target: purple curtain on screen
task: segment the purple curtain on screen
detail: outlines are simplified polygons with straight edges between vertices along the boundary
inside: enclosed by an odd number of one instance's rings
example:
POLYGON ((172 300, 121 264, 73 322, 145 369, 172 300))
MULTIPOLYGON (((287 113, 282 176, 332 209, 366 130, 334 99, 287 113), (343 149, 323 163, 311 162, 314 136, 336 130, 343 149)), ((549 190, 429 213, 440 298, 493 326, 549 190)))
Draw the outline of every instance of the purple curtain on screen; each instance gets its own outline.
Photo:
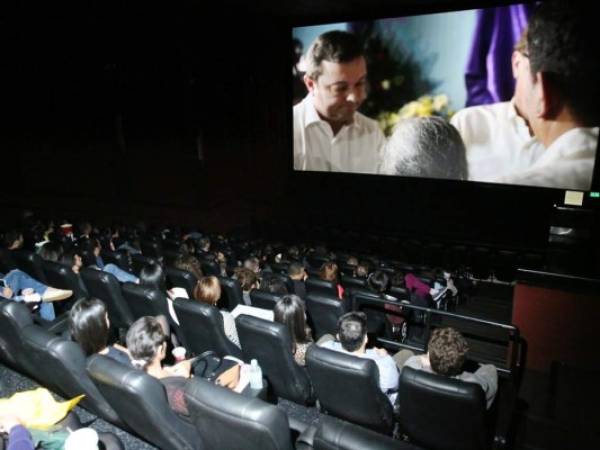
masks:
POLYGON ((511 65, 511 57, 514 45, 519 39, 528 22, 533 5, 521 5, 482 9, 477 12, 477 22, 469 60, 466 67, 465 78, 467 93, 467 99, 466 106, 485 104, 509 100, 513 96, 514 86, 511 65))

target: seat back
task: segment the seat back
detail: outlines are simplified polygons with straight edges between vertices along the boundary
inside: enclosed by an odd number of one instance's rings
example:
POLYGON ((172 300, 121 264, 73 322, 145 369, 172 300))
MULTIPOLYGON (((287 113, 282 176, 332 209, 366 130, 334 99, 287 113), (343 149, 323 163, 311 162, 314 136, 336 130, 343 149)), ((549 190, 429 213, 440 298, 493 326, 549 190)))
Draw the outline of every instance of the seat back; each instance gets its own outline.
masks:
POLYGON ((374 450, 423 450, 409 443, 398 440, 348 422, 331 417, 323 416, 313 439, 313 450, 361 450, 365 449, 374 450))
POLYGON ((240 349, 227 338, 224 331, 223 318, 220 312, 216 307, 191 300, 176 298, 173 303, 176 314, 180 324, 180 331, 186 347, 188 350, 197 355, 209 350, 215 351, 218 355, 222 356, 231 355, 242 359, 242 353, 240 349))
POLYGON ((141 271, 144 266, 148 264, 154 264, 158 263, 158 258, 149 257, 139 254, 132 254, 131 257, 131 261, 132 271, 135 275, 139 277, 141 271))
POLYGON ((140 242, 140 246, 143 256, 159 259, 158 258, 162 257, 162 247, 160 242, 152 240, 143 240, 140 242))
POLYGON ((308 294, 306 297, 306 308, 311 319, 316 340, 327 333, 334 335, 337 333, 337 323, 339 318, 347 311, 345 302, 339 300, 337 296, 314 294, 308 294))
POLYGON ((72 300, 76 301, 82 298, 88 297, 88 293, 84 286, 80 281, 79 276, 67 265, 51 261, 43 261, 42 265, 45 275, 47 281, 50 286, 61 289, 72 290, 73 292, 72 300))
POLYGON ((341 277, 341 283, 344 288, 367 288, 367 280, 364 278, 356 278, 351 276, 343 275, 341 277))
POLYGON ((12 251, 5 248, 0 248, 0 272, 5 274, 16 268, 17 268, 16 264, 12 256, 12 251))
POLYGON ((399 415, 398 419, 403 430, 415 444, 436 450, 465 449, 486 449, 486 402, 484 392, 478 384, 430 373, 404 366, 400 379, 399 390, 399 415))
POLYGON ((28 362, 27 354, 24 349, 22 334, 22 330, 29 326, 33 326, 33 322, 30 311, 25 304, 5 299, 0 299, 0 359, 21 373, 32 375, 34 368, 28 362))
POLYGON ((185 289, 187 293, 189 298, 194 298, 194 290, 198 282, 197 276, 188 271, 179 269, 171 267, 166 267, 166 275, 171 284, 176 287, 180 287, 185 289))
POLYGON ((11 255, 18 269, 19 269, 26 273, 33 278, 43 284, 48 285, 42 266, 43 261, 41 257, 32 251, 20 249, 13 251, 11 255))
POLYGON ((182 256, 183 256, 183 253, 177 249, 173 249, 165 248, 163 247, 162 253, 165 266, 173 266, 177 260, 178 259, 182 256))
POLYGON ((80 274, 90 296, 102 300, 106 305, 109 315, 111 326, 118 328, 128 328, 134 321, 132 312, 122 295, 120 285, 116 277, 109 273, 99 270, 89 268, 81 269, 80 274))
POLYGON ((165 315, 168 319, 169 315, 166 294, 157 289, 128 282, 122 284, 121 288, 123 296, 135 320, 144 316, 148 316, 165 315))
POLYGON ((318 294, 338 297, 337 283, 310 276, 312 277, 306 279, 305 283, 307 294, 318 294))
POLYGON ((126 271, 130 272, 130 263, 128 255, 125 251, 116 251, 114 252, 106 250, 101 250, 101 256, 105 264, 111 263, 126 271))
POLYGON ((222 290, 221 304, 228 310, 232 311, 236 306, 240 304, 244 305, 242 289, 238 280, 220 276, 218 277, 222 290))
POLYGON ((36 378, 45 386, 67 398, 71 398, 85 393, 85 397, 81 400, 80 405, 103 418, 122 427, 123 423, 117 414, 104 398, 98 389, 88 376, 86 369, 87 358, 80 346, 75 342, 49 333, 40 327, 33 325, 23 329, 23 338, 24 348, 32 362, 37 368, 36 378))
POLYGON ((202 271, 206 276, 217 276, 217 277, 221 275, 221 272, 219 264, 213 260, 205 259, 200 259, 200 260, 202 271))
POLYGON ((207 447, 213 449, 244 450, 293 450, 294 446, 291 439, 287 416, 282 410, 257 398, 238 394, 200 378, 194 378, 186 385, 186 400, 192 421, 203 438, 207 447))
POLYGON ((313 345, 308 349, 306 357, 306 366, 314 387, 316 396, 322 408, 331 415, 386 434, 391 434, 393 430, 393 408, 387 396, 381 391, 379 383, 379 371, 376 364, 373 360, 352 355, 328 349, 313 345))
POLYGON ((200 450, 205 448, 200 436, 192 425, 179 418, 172 410, 169 405, 165 389, 159 380, 138 369, 126 366, 103 355, 93 355, 88 359, 87 368, 88 374, 104 397, 128 426, 136 433, 152 444, 164 450, 200 450))
POLYGON ((250 295, 252 306, 265 309, 273 310, 276 303, 280 300, 281 296, 276 295, 269 292, 257 289, 253 289, 250 293, 250 295))
POLYGON ((264 375, 268 380, 275 395, 302 404, 308 404, 313 402, 312 388, 306 371, 295 362, 292 352, 292 342, 287 328, 281 324, 260 319, 256 317, 245 315, 239 315, 236 320, 237 329, 246 362, 256 358, 261 367, 264 375))

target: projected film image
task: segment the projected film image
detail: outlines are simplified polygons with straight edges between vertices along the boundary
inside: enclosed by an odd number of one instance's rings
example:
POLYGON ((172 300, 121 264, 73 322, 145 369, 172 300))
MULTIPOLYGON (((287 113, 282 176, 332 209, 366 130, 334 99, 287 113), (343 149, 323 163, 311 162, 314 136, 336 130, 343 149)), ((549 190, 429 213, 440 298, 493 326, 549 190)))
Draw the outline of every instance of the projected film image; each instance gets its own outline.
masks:
POLYGON ((295 27, 292 31, 294 49, 293 82, 293 164, 296 171, 336 172, 433 178, 581 190, 590 190, 598 144, 598 83, 594 81, 600 68, 597 38, 590 39, 595 27, 586 25, 590 14, 573 7, 543 3, 538 7, 528 4, 351 22, 295 27))

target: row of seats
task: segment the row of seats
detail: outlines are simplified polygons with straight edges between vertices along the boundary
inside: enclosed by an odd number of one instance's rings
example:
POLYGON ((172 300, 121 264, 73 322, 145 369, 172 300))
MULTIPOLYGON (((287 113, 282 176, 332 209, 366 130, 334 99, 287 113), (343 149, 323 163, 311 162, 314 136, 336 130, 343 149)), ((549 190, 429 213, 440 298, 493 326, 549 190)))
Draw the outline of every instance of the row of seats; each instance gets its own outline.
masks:
MULTIPOLYGON (((276 396, 284 398, 303 404, 313 404, 316 394, 324 411, 389 435, 393 428, 395 418, 389 402, 379 389, 376 365, 372 362, 318 348, 313 346, 307 354, 307 373, 295 363, 289 350, 292 346, 287 330, 279 324, 265 321, 250 316, 241 316, 236 320, 242 351, 229 342, 223 332, 222 319, 216 308, 185 300, 178 299, 173 302, 181 324, 179 329, 185 345, 194 353, 199 354, 206 350, 216 350, 221 354, 232 354, 248 361, 254 358, 259 360, 276 396), (357 393, 356 386, 361 386, 360 394, 350 398, 345 392, 357 393), (331 386, 332 380, 344 380, 343 387, 338 382, 331 386)), ((120 285, 114 276, 97 270, 83 269, 81 275, 88 294, 106 301, 113 326, 126 330, 135 318, 146 315, 169 314, 166 310, 167 301, 163 293, 130 283, 120 285)), ((318 279, 308 279, 307 284, 309 313, 313 319, 329 318, 329 333, 343 311, 335 311, 335 317, 331 317, 332 307, 325 311, 311 311, 311 304, 319 304, 319 293, 330 303, 335 303, 338 309, 341 304, 333 294, 337 292, 334 284, 318 279)), ((229 293, 238 304, 241 300, 241 292, 238 281, 222 278, 221 283, 234 288, 229 293)), ((421 384, 431 391, 431 385, 439 384, 440 380, 427 380, 417 374, 421 384)), ((193 281, 183 274, 178 274, 172 269, 171 276, 182 275, 185 282, 193 281)), ((407 413, 405 419, 413 422, 416 416, 407 413)), ((478 398, 471 396, 474 405, 478 404, 478 398)), ((411 375, 411 370, 406 370, 403 374, 411 375)), ((417 442, 423 442, 423 438, 417 437, 417 442)), ((448 442, 457 442, 455 437, 448 442)), ((255 291, 260 298, 261 291, 255 291)))
POLYGON ((79 345, 63 337, 53 335, 33 323, 27 307, 20 303, 5 301, 0 306, 0 357, 3 362, 67 398, 85 393, 81 405, 95 414, 141 437, 162 449, 186 449, 195 450, 219 448, 236 449, 345 449, 352 450, 362 448, 367 441, 371 449, 417 449, 418 447, 388 438, 368 430, 326 417, 318 428, 308 428, 289 420, 282 410, 259 399, 241 395, 199 379, 193 379, 187 384, 185 396, 190 414, 189 419, 184 419, 170 411, 162 383, 139 370, 128 367, 102 355, 94 355, 86 359, 79 345))

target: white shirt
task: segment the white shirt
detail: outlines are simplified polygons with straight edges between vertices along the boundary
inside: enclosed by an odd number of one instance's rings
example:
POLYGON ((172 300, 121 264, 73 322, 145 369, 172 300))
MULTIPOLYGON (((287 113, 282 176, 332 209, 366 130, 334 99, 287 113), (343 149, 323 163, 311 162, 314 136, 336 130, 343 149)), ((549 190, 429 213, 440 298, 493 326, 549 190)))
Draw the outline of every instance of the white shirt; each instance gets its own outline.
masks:
POLYGON ((531 135, 524 119, 518 115, 512 102, 503 102, 494 104, 469 107, 459 111, 452 117, 451 122, 458 130, 465 144, 469 175, 470 180, 486 182, 499 182, 500 178, 528 169, 541 155, 544 151, 544 146, 531 135))
POLYGON ((505 177, 501 181, 506 183, 577 190, 590 190, 599 134, 599 127, 593 128, 574 128, 562 134, 545 150, 543 154, 528 170, 505 177))
POLYGON ((293 108, 294 140, 294 169, 305 171, 325 171, 359 173, 378 173, 379 169, 382 149, 385 138, 376 121, 368 118, 360 113, 356 112, 351 124, 343 126, 335 137, 330 124, 320 118, 313 104, 311 93, 293 108))

